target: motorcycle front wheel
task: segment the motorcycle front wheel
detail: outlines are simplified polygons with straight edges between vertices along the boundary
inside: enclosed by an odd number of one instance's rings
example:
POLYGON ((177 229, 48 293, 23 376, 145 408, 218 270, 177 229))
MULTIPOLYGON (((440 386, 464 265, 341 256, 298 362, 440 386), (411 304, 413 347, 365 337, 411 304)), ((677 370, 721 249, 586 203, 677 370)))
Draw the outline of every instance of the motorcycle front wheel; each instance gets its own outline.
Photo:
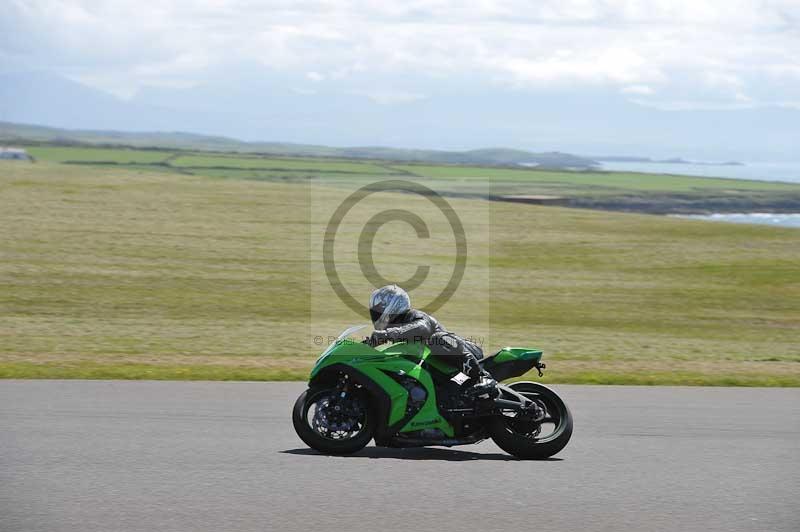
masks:
POLYGON ((357 392, 348 392, 343 398, 339 389, 318 389, 310 388, 301 394, 296 401, 293 410, 293 425, 298 436, 310 447, 324 454, 352 454, 364 448, 374 436, 374 416, 370 410, 364 394, 357 392))
POLYGON ((545 412, 544 419, 539 421, 514 413, 496 415, 490 422, 491 437, 496 444, 507 453, 522 459, 545 459, 557 454, 567 445, 572 435, 573 423, 571 412, 561 398, 553 391, 543 385, 532 382, 518 382, 508 385, 512 390, 530 399, 538 402, 545 412))

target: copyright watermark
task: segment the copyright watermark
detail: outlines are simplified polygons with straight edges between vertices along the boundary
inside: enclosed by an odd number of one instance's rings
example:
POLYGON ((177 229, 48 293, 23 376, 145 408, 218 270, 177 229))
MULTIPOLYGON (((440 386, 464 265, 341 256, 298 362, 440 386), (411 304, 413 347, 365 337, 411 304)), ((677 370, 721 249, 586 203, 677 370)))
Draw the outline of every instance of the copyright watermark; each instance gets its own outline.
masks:
MULTIPOLYGON (((328 221, 324 235, 322 250, 322 259, 327 280, 339 299, 349 308, 361 316, 368 317, 370 312, 365 304, 366 296, 362 292, 355 297, 346 287, 337 268, 335 256, 336 239, 345 217, 364 200, 374 194, 384 192, 397 192, 411 194, 425 198, 445 217, 455 245, 455 253, 452 271, 446 284, 427 305, 420 308, 429 314, 441 308, 455 293, 463 278, 467 264, 467 239, 463 223, 457 213, 445 199, 431 188, 414 181, 394 179, 373 182, 358 189, 351 194, 337 207, 328 221)), ((389 222, 401 222, 411 226, 419 240, 431 239, 431 229, 419 213, 394 206, 370 217, 362 227, 357 240, 357 262, 362 275, 374 289, 389 284, 396 284, 411 292, 426 281, 434 264, 419 264, 412 275, 404 279, 388 278, 381 274, 375 264, 374 249, 376 235, 379 229, 389 222)), ((324 345, 326 337, 314 336, 315 345, 324 345)))
MULTIPOLYGON (((328 347, 335 344, 337 345, 353 341, 352 339, 341 339, 336 336, 328 335, 314 335, 312 339, 314 345, 321 347, 323 346, 328 347)), ((483 348, 484 347, 486 340, 483 336, 467 336, 462 339, 483 348)), ((428 346, 437 345, 438 342, 427 337, 420 337, 410 340, 413 342, 426 343, 428 346)))

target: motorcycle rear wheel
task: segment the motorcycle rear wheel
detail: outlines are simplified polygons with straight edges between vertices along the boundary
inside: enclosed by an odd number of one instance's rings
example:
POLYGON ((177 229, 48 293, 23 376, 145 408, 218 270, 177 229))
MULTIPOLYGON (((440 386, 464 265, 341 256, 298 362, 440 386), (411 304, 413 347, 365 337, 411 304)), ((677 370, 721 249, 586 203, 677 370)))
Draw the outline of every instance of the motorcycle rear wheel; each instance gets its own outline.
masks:
POLYGON ((340 391, 333 389, 321 389, 309 388, 298 397, 293 408, 293 425, 298 436, 310 447, 322 453, 335 455, 352 454, 364 448, 372 439, 374 432, 374 416, 362 393, 351 393, 344 399, 339 397, 340 391), (309 419, 312 407, 316 409, 309 419), (339 405, 339 411, 334 409, 339 405), (347 413, 341 413, 344 408, 347 413))
POLYGON ((514 391, 539 402, 544 406, 546 411, 545 422, 538 424, 525 418, 500 415, 494 417, 489 423, 492 440, 504 451, 516 457, 524 459, 546 459, 560 452, 570 440, 573 429, 572 415, 565 403, 556 393, 543 385, 532 382, 517 382, 509 385, 514 391), (554 424, 554 430, 542 437, 540 432, 543 424, 554 424))

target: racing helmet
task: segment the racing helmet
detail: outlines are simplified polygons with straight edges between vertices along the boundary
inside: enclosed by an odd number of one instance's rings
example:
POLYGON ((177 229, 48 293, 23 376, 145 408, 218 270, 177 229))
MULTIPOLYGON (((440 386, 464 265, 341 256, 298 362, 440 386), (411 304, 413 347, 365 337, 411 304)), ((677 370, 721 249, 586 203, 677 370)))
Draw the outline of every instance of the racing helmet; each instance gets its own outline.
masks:
POLYGON ((396 317, 407 311, 411 308, 409 296, 405 290, 396 285, 388 285, 372 291, 369 304, 370 317, 376 330, 383 330, 396 317))

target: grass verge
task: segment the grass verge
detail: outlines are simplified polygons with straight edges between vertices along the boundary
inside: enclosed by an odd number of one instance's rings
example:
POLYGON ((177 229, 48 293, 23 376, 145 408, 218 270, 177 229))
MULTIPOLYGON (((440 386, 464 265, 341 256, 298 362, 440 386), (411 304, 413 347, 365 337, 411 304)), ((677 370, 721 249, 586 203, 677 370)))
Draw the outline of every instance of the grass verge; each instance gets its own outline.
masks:
MULTIPOLYGON (((83 362, 74 364, 54 363, 43 364, 16 362, 0 362, 0 379, 62 379, 117 380, 236 381, 306 381, 308 374, 307 370, 286 368, 232 367, 208 365, 156 365, 123 363, 109 364, 93 362, 83 362)), ((548 384, 627 385, 721 386, 764 387, 800 387, 800 374, 726 374, 679 371, 626 372, 597 370, 585 371, 555 370, 545 372, 541 379, 534 371, 514 380, 531 380, 548 384)))

